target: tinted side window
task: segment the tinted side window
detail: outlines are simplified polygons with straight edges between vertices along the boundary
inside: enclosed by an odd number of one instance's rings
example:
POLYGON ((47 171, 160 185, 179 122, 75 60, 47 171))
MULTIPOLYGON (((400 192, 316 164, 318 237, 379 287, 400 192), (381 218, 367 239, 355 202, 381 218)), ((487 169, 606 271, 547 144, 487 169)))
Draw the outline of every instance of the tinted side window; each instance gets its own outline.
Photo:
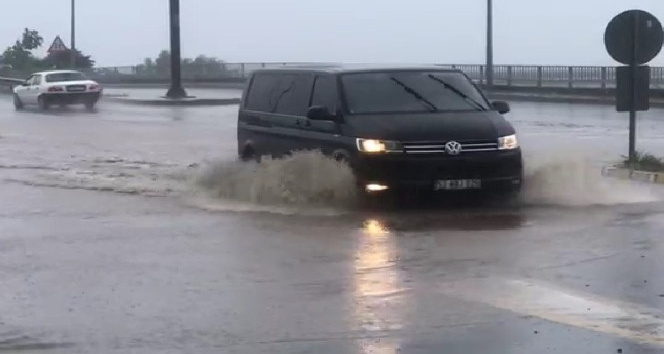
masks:
POLYGON ((311 75, 301 74, 294 74, 292 75, 286 75, 282 76, 280 88, 278 92, 274 97, 273 103, 274 103, 272 112, 286 115, 305 116, 311 93, 313 79, 311 75))
POLYGON ((271 97, 273 93, 277 91, 280 85, 279 75, 265 74, 258 74, 253 77, 246 100, 246 109, 265 112, 271 112, 271 97))
POLYGON ((337 90, 336 83, 333 77, 325 76, 321 76, 316 78, 314 85, 313 93, 311 102, 311 106, 323 106, 328 108, 329 112, 335 114, 337 107, 337 90))
POLYGON ((289 115, 305 116, 305 115, 311 92, 312 84, 312 76, 304 74, 256 74, 253 79, 249 92, 246 99, 246 108, 251 110, 289 115))

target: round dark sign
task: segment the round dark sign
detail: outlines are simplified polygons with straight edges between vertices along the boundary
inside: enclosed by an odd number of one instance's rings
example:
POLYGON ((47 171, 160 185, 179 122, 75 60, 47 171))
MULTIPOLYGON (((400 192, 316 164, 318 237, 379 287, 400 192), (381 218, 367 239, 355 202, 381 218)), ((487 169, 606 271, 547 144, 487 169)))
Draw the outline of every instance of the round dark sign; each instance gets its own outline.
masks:
POLYGON ((604 39, 607 50, 613 59, 623 64, 629 65, 633 60, 639 65, 644 64, 650 61, 658 55, 662 47, 664 40, 664 33, 662 25, 658 19, 650 13, 640 10, 630 10, 620 14, 614 18, 607 27, 604 39))

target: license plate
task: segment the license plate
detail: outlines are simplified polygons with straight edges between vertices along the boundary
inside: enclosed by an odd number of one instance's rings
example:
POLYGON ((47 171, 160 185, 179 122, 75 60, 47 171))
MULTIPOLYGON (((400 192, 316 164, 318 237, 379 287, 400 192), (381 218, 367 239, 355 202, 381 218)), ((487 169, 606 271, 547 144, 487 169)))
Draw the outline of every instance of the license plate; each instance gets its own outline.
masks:
POLYGON ((71 92, 80 92, 85 91, 86 88, 84 87, 75 86, 71 87, 68 87, 68 91, 71 92))
POLYGON ((434 190, 460 190, 477 189, 481 189, 481 179, 464 179, 462 180, 439 180, 435 182, 434 186, 434 190))

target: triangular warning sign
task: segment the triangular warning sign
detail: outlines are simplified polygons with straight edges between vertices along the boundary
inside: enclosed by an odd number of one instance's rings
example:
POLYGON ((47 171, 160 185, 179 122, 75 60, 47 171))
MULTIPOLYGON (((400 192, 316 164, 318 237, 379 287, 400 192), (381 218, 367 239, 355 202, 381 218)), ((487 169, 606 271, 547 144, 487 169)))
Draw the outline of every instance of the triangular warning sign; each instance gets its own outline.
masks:
POLYGON ((56 36, 55 40, 53 42, 49 48, 47 52, 50 53, 67 51, 68 49, 60 37, 61 36, 56 36))

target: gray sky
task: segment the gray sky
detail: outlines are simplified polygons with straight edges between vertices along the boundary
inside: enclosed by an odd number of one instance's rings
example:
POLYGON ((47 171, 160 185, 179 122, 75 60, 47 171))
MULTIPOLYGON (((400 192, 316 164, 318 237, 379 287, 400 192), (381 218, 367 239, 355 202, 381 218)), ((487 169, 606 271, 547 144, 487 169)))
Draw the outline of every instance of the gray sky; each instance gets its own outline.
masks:
MULTIPOLYGON (((200 0, 181 0, 183 55, 190 56, 205 54, 229 61, 308 61, 446 63, 481 63, 484 59, 485 37, 485 0, 200 0)), ((650 11, 664 21, 664 0, 494 0, 495 14, 495 57, 498 64, 614 65, 603 47, 603 33, 606 25, 613 16, 627 9, 638 8, 650 11)), ((98 66, 134 65, 168 47, 168 0, 77 0, 78 16, 77 46, 98 61, 98 66)), ((69 44, 69 0, 2 0, 4 14, 11 12, 13 16, 4 16, 0 24, 0 45, 3 49, 17 39, 24 27, 36 28, 45 38, 46 48, 58 33, 69 44)), ((664 53, 650 64, 664 66, 664 53)))

